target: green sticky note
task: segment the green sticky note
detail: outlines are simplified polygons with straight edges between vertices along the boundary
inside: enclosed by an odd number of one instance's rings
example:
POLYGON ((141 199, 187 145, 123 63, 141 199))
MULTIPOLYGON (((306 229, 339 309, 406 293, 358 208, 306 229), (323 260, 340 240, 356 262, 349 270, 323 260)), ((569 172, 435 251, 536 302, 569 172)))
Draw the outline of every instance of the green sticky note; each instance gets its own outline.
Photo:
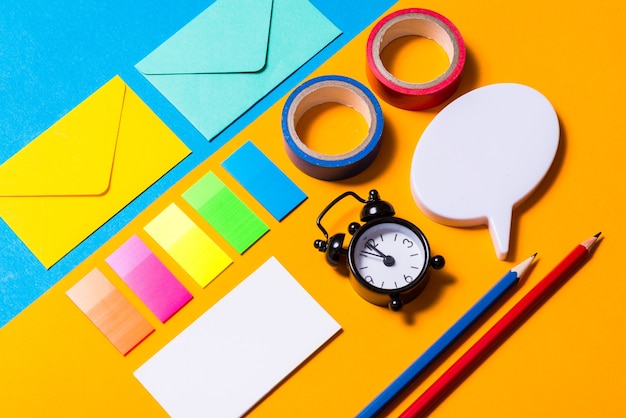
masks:
POLYGON ((183 198, 240 254, 246 250, 269 230, 268 226, 235 194, 212 172, 209 172, 183 194, 183 198))

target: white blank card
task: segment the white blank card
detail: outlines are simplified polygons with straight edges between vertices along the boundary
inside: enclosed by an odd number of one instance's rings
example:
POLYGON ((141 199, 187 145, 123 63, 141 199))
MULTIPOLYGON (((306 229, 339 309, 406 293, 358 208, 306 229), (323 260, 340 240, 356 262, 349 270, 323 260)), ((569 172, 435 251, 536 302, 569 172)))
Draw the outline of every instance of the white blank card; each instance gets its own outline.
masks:
POLYGON ((172 417, 237 417, 243 415, 297 367, 339 331, 341 327, 306 291, 276 259, 272 257, 137 370, 134 375, 172 417))

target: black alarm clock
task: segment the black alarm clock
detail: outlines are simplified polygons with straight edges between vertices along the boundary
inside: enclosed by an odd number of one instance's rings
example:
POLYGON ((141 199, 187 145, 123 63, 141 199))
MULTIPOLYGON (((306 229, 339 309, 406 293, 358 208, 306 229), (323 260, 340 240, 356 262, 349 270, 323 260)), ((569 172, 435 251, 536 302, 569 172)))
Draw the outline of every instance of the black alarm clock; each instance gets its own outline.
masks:
POLYGON ((430 268, 439 269, 445 265, 445 259, 439 255, 431 257, 428 240, 419 228, 407 220, 395 216, 395 211, 390 203, 381 200, 377 190, 370 190, 368 199, 364 199, 351 191, 345 192, 332 201, 320 214, 316 222, 326 240, 316 240, 313 245, 321 252, 325 252, 327 261, 334 266, 345 257, 351 273, 350 282, 360 296, 371 303, 381 306, 385 306, 394 311, 400 311, 402 306, 415 298, 423 289, 428 281, 430 268), (361 211, 360 219, 363 224, 355 222, 350 223, 347 229, 352 237, 346 250, 343 246, 345 233, 334 234, 331 238, 321 224, 323 216, 337 203, 349 195, 365 205, 361 211))

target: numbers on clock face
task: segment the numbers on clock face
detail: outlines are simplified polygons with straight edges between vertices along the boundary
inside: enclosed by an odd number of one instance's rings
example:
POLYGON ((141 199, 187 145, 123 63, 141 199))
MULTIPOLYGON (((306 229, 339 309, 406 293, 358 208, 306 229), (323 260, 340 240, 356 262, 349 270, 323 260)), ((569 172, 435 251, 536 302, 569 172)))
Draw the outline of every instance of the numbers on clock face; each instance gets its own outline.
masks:
POLYGON ((410 285, 417 279, 421 277, 427 265, 428 250, 424 241, 413 229, 399 222, 389 221, 366 226, 355 237, 355 241, 351 256, 351 262, 354 270, 364 281, 377 288, 388 290, 401 289, 410 285))

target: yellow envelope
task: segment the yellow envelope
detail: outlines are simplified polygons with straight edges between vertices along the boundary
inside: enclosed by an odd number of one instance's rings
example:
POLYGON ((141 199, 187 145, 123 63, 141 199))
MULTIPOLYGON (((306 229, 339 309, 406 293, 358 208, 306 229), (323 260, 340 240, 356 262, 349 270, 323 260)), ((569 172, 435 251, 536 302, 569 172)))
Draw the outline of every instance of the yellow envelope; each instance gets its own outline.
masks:
POLYGON ((101 226, 189 154, 190 150, 175 135, 120 78, 116 76, 7 161, 0 166, 0 216, 26 245, 46 268, 50 267, 101 226))

